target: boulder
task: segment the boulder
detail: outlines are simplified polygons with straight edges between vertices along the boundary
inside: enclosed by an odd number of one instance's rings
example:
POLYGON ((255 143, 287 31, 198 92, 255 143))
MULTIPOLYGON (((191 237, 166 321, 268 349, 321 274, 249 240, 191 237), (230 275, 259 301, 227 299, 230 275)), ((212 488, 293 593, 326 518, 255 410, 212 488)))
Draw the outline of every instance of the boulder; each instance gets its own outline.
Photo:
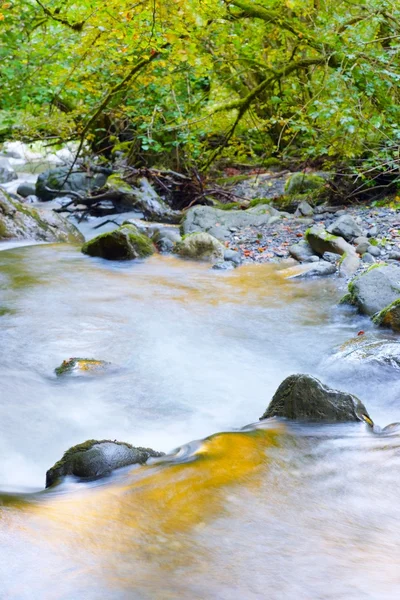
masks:
POLYGON ((3 184, 18 179, 18 175, 17 174, 11 166, 7 158, 0 157, 0 184, 3 183, 3 184))
POLYGON ((377 314, 373 318, 374 323, 382 327, 387 327, 392 329, 393 331, 400 332, 400 296, 399 299, 394 301, 388 306, 377 314))
POLYGON ((159 457, 165 455, 148 448, 134 447, 129 444, 110 440, 90 440, 69 449, 57 463, 46 472, 46 489, 56 483, 63 477, 72 475, 82 480, 94 480, 108 475, 115 469, 134 464, 145 464, 150 457, 159 457))
POLYGON ((348 363, 356 363, 373 364, 393 367, 400 370, 400 342, 393 339, 380 339, 370 335, 363 335, 350 340, 341 346, 329 360, 331 362, 344 361, 348 363))
POLYGON ((155 247, 149 238, 142 234, 132 225, 125 225, 117 229, 100 235, 90 240, 83 245, 81 251, 85 254, 96 257, 100 257, 109 260, 129 260, 147 257, 154 253, 155 247))
POLYGON ((232 232, 248 227, 256 227, 268 224, 273 216, 279 216, 279 212, 268 204, 262 204, 244 211, 239 211, 223 210, 205 206, 194 206, 187 211, 182 223, 182 229, 184 234, 204 232, 209 233, 219 240, 223 241, 227 239, 231 236, 232 232))
POLYGON ((299 194, 320 189, 323 188, 326 183, 325 179, 317 175, 313 174, 308 174, 301 172, 296 172, 288 178, 285 187, 285 192, 288 194, 299 194))
POLYGON ((23 182, 18 186, 17 190, 17 194, 22 197, 25 198, 36 194, 36 186, 32 183, 27 182, 23 182))
POLYGON ((400 268, 395 265, 388 265, 376 266, 374 265, 366 271, 352 280, 348 286, 348 301, 357 307, 361 313, 371 316, 385 309, 394 302, 400 298, 400 268))
POLYGON ((328 233, 330 233, 341 237, 350 242, 356 238, 362 236, 362 231, 355 221, 351 215, 342 215, 331 224, 327 229, 328 233))
POLYGON ((324 385, 317 379, 311 376, 302 374, 296 374, 288 377, 282 382, 260 420, 273 417, 280 417, 294 420, 331 423, 338 422, 350 422, 363 421, 372 426, 373 424, 363 403, 354 395, 329 388, 324 385))
POLYGON ((133 188, 134 206, 142 212, 146 219, 159 222, 176 224, 181 222, 182 216, 180 211, 172 210, 168 205, 157 193, 146 178, 142 177, 139 181, 139 187, 133 188))
POLYGON ((303 240, 289 247, 289 254, 293 257, 300 262, 309 262, 314 260, 315 254, 313 250, 307 241, 303 240))
POLYGON ((77 375, 96 374, 105 371, 106 367, 110 365, 108 362, 101 360, 73 357, 63 361, 61 365, 55 369, 55 374, 58 376, 62 376, 67 374, 72 375, 77 375))
POLYGON ((0 190, 0 239, 22 239, 53 242, 61 242, 80 243, 85 239, 74 225, 64 217, 52 211, 41 209, 31 207, 12 198, 11 196, 0 190))
POLYGON ((347 242, 342 238, 329 233, 320 225, 315 225, 306 231, 305 237, 307 241, 316 254, 321 256, 326 252, 330 252, 342 255, 346 252, 351 253, 355 253, 355 249, 347 242))
POLYGON ((213 263, 221 262, 224 260, 225 248, 219 241, 210 234, 202 232, 203 233, 195 233, 184 236, 181 242, 178 242, 175 246, 174 251, 181 256, 187 258, 201 260, 207 260, 213 263))
POLYGON ((47 170, 40 174, 36 183, 36 195, 43 201, 50 201, 58 195, 50 192, 46 188, 59 191, 73 191, 81 194, 86 195, 94 189, 101 188, 106 184, 107 176, 103 173, 89 173, 86 171, 74 169, 69 175, 70 167, 58 167, 58 168, 47 170), (68 178, 65 182, 65 180, 68 174, 68 178))

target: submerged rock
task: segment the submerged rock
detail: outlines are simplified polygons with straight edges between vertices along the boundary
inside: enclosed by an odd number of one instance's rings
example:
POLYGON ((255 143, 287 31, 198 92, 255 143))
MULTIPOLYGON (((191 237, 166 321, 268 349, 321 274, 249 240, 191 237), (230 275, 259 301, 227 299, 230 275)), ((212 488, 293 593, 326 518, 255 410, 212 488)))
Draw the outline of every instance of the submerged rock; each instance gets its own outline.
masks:
POLYGON ((204 233, 194 233, 183 237, 182 241, 177 243, 174 250, 178 254, 183 257, 200 260, 208 260, 212 262, 222 262, 224 258, 225 247, 215 238, 211 235, 203 232, 204 233))
POLYGON ((55 369, 56 376, 61 376, 67 374, 73 374, 80 375, 96 373, 104 371, 106 367, 110 365, 108 362, 100 360, 83 358, 74 357, 64 360, 60 366, 55 369))
POLYGON ((55 198, 56 194, 49 192, 46 188, 59 191, 73 191, 85 195, 97 188, 101 188, 106 184, 107 176, 102 173, 89 173, 85 171, 75 169, 69 174, 70 167, 58 167, 58 168, 47 170, 40 174, 36 183, 36 195, 43 201, 49 201, 55 198), (68 174, 68 178, 65 182, 65 180, 68 174))
POLYGON ((52 211, 34 208, 18 201, 12 198, 7 194, 0 190, 0 239, 22 239, 53 242, 68 242, 73 243, 82 242, 84 239, 78 229, 64 217, 52 211))
POLYGON ((100 235, 85 243, 82 247, 81 251, 85 254, 110 260, 129 260, 147 257, 154 253, 155 249, 154 245, 148 237, 142 234, 132 225, 125 225, 117 229, 100 235))
POLYGON ((290 376, 283 381, 275 393, 268 407, 260 420, 272 417, 281 417, 294 420, 335 423, 333 422, 364 421, 370 425, 373 424, 363 403, 354 395, 329 388, 325 386, 317 379, 308 375, 296 374, 290 376))
POLYGON ((350 363, 356 363, 373 364, 392 367, 400 369, 400 342, 393 339, 378 339, 368 336, 361 336, 350 340, 343 344, 334 355, 330 357, 329 362, 333 362, 344 361, 350 363))
POLYGON ((371 316, 383 310, 400 298, 400 268, 394 265, 373 266, 363 273, 355 278, 349 283, 348 288, 349 293, 346 299, 351 303, 356 306, 361 313, 371 316))
POLYGON ((205 206, 196 206, 189 209, 186 214, 182 223, 182 229, 184 234, 198 233, 203 232, 208 233, 218 239, 224 241, 230 237, 232 230, 239 230, 246 227, 256 227, 268 224, 273 216, 279 216, 280 214, 277 210, 267 204, 264 204, 244 211, 232 210, 223 210, 205 206))
POLYGON ((145 464, 150 457, 159 457, 165 455, 148 448, 134 447, 129 444, 110 440, 90 440, 73 447, 66 451, 62 458, 50 469, 46 472, 46 488, 50 487, 61 478, 70 474, 83 480, 91 480, 103 477, 108 475, 115 469, 134 464, 145 464))

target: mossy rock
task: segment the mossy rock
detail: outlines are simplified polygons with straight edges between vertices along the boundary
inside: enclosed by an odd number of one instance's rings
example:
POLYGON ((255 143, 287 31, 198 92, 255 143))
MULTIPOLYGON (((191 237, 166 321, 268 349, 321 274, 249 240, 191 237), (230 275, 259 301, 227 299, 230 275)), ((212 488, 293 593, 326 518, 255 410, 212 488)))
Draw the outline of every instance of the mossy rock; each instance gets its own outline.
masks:
POLYGON ((388 306, 373 317, 373 322, 379 326, 391 328, 393 331, 400 332, 400 298, 393 302, 388 306))
POLYGON ((62 458, 49 469, 46 474, 46 488, 50 487, 66 476, 71 475, 83 480, 94 480, 108 475, 115 469, 134 464, 145 464, 150 457, 161 457, 165 453, 157 452, 149 448, 135 447, 127 443, 108 440, 87 440, 86 442, 76 445, 65 452, 62 458))
POLYGON ((177 243, 175 246, 174 251, 181 256, 187 258, 199 260, 207 260, 214 262, 223 261, 225 248, 218 240, 208 233, 203 232, 199 233, 194 233, 183 236, 182 241, 177 243))
POLYGON ((94 359, 82 358, 75 357, 64 360, 60 366, 55 369, 56 376, 62 376, 68 374, 76 374, 80 375, 97 373, 105 370, 105 369, 110 363, 105 361, 94 359))
POLYGON ((363 403, 354 395, 329 388, 313 377, 305 374, 296 374, 288 377, 283 381, 275 393, 267 409, 259 420, 274 417, 280 417, 295 420, 315 422, 345 422, 364 421, 372 427, 373 423, 363 403))
POLYGON ((107 176, 102 173, 88 173, 85 171, 73 170, 70 174, 70 167, 59 167, 42 172, 39 176, 36 183, 36 195, 43 201, 49 201, 56 197, 56 193, 49 192, 46 188, 58 191, 73 191, 85 195, 93 190, 97 188, 102 188, 106 182, 107 176))
POLYGON ((58 242, 81 243, 84 239, 82 235, 76 227, 66 218, 52 211, 48 210, 34 208, 13 198, 3 190, 0 190, 0 239, 22 239, 53 242, 58 242))
POLYGON ((297 172, 290 176, 287 181, 285 185, 285 192, 290 195, 297 194, 302 194, 310 191, 322 189, 326 183, 325 179, 317 175, 313 174, 308 174, 301 172, 297 172))
POLYGON ((82 247, 81 251, 85 254, 110 260, 129 260, 148 257, 155 252, 155 246, 149 238, 142 234, 132 225, 125 225, 115 230, 102 234, 85 243, 82 247))

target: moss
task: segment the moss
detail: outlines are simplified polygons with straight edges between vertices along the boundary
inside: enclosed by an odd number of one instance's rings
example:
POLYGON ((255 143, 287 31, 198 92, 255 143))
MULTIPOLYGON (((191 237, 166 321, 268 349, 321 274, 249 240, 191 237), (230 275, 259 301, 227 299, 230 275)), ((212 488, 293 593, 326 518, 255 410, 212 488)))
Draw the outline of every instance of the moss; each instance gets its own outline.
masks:
POLYGON ((241 207, 240 203, 236 202, 224 203, 218 202, 214 204, 214 208, 216 208, 220 210, 226 210, 224 211, 233 210, 237 210, 241 207))
POLYGON ((309 174, 298 172, 290 176, 287 181, 285 187, 285 191, 289 194, 302 193, 323 188, 326 182, 323 178, 317 175, 313 174, 309 174))
POLYGON ((103 258, 110 260, 128 260, 147 257, 154 253, 155 247, 149 238, 144 235, 139 233, 135 226, 131 225, 124 225, 118 229, 100 235, 87 242, 82 246, 81 251, 86 254, 103 258))
POLYGON ((395 331, 400 331, 400 298, 399 298, 386 307, 381 311, 375 315, 372 320, 376 325, 389 327, 395 331))
POLYGON ((81 358, 75 357, 63 361, 63 363, 58 367, 55 370, 56 375, 59 376, 72 372, 76 367, 79 371, 86 372, 95 371, 108 365, 109 363, 105 361, 95 359, 81 358))
POLYGON ((354 302, 353 297, 351 293, 347 293, 339 300, 339 304, 353 304, 354 302))
POLYGON ((68 461, 75 455, 79 453, 84 452, 91 449, 95 445, 105 443, 110 443, 127 446, 128 448, 133 449, 134 447, 128 443, 121 442, 113 440, 97 440, 91 439, 72 447, 65 452, 60 460, 55 463, 51 468, 50 471, 61 469, 67 461, 68 461))
POLYGON ((271 205, 271 199, 269 198, 254 198, 256 199, 252 199, 249 203, 249 208, 251 208, 255 207, 259 205, 264 205, 266 204, 271 205))
POLYGON ((215 180, 217 184, 222 186, 227 185, 227 186, 236 184, 237 183, 248 180, 251 176, 247 174, 239 174, 241 175, 236 175, 228 177, 221 177, 215 180))
POLYGON ((0 239, 5 239, 11 237, 10 233, 9 233, 6 225, 2 219, 0 217, 0 239))
POLYGON ((119 174, 113 174, 108 177, 107 182, 107 189, 114 190, 120 193, 133 194, 133 188, 126 182, 122 178, 119 174))

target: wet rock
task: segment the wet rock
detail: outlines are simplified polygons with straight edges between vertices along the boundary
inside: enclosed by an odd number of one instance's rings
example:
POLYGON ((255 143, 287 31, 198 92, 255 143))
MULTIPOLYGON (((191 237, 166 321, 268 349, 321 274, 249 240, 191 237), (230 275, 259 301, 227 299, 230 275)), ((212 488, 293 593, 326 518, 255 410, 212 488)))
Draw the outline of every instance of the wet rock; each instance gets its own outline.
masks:
POLYGON ((7 158, 0 158, 0 184, 3 183, 7 183, 14 180, 18 179, 18 175, 17 174, 11 166, 7 158))
POLYGON ((57 195, 46 190, 46 188, 59 191, 74 191, 86 195, 93 190, 97 188, 101 188, 106 184, 107 176, 102 173, 90 173, 80 170, 74 170, 68 177, 67 181, 65 181, 70 169, 69 167, 59 167, 57 168, 48 170, 40 174, 36 183, 36 195, 43 201, 49 201, 55 198, 57 195))
POLYGON ((89 440, 85 442, 69 449, 57 463, 50 469, 46 472, 46 489, 59 481, 63 477, 72 475, 82 480, 91 480, 100 478, 109 475, 113 470, 130 465, 137 464, 145 464, 150 457, 160 457, 164 454, 148 448, 134 447, 129 444, 110 440, 89 440))
POLYGON ((246 227, 257 227, 268 224, 272 216, 279 215, 278 211, 267 204, 263 204, 258 206, 256 211, 249 209, 245 211, 227 211, 205 206, 195 206, 188 210, 182 223, 182 229, 184 234, 203 232, 209 233, 220 240, 224 240, 229 239, 231 232, 231 227, 240 230, 246 227))
POLYGON ((351 215, 342 215, 330 225, 327 229, 328 233, 334 234, 343 238, 347 241, 351 241, 355 238, 359 237, 363 233, 361 229, 357 224, 351 215))
POLYGON ((33 184, 27 182, 23 182, 18 186, 17 190, 17 194, 22 197, 25 198, 36 194, 36 186, 33 184))
POLYGON ((53 242, 61 242, 80 243, 85 239, 74 225, 64 217, 52 211, 30 207, 26 204, 11 198, 11 196, 0 190, 0 239, 22 239, 53 242))
POLYGON ((281 417, 294 420, 317 422, 333 422, 364 421, 371 425, 373 424, 363 403, 354 395, 329 388, 324 385, 317 379, 309 375, 297 374, 288 377, 281 384, 272 399, 267 409, 259 420, 274 417, 281 417))
POLYGON ((174 251, 181 256, 187 258, 201 260, 207 260, 215 263, 222 262, 224 259, 225 247, 215 238, 210 234, 202 232, 203 233, 195 233, 184 236, 181 242, 176 245, 174 251))
POLYGON ((310 262, 314 258, 315 254, 313 250, 306 240, 302 240, 296 244, 289 247, 289 254, 293 257, 300 262, 310 262))
POLYGON ((152 241, 160 252, 172 252, 175 244, 181 241, 182 237, 180 234, 178 229, 170 227, 163 227, 155 230, 151 237, 152 241))
POLYGON ((154 253, 155 247, 149 238, 142 234, 132 225, 125 225, 117 229, 100 235, 85 243, 82 247, 81 251, 85 254, 110 260, 129 260, 147 257, 154 253))
POLYGON ((385 265, 381 266, 374 266, 352 280, 348 285, 349 297, 351 303, 358 307, 359 311, 363 314, 371 316, 381 311, 400 298, 400 268, 395 265, 385 265))
POLYGON ((323 188, 326 182, 324 178, 314 174, 308 174, 301 172, 297 172, 290 176, 286 183, 285 188, 285 192, 288 194, 294 194, 303 193, 316 190, 323 188))
POLYGON ((332 263, 321 260, 318 262, 311 262, 305 263, 294 269, 298 271, 289 277, 287 277, 291 279, 298 278, 306 278, 318 276, 325 276, 333 274, 337 271, 336 266, 332 263))
POLYGON ((60 366, 55 369, 55 373, 57 376, 70 375, 76 375, 97 374, 105 371, 105 370, 110 363, 100 360, 74 357, 64 360, 60 366))
POLYGON ((337 352, 330 358, 330 362, 344 361, 352 363, 377 364, 377 365, 388 366, 400 369, 400 341, 385 339, 378 339, 368 336, 361 336, 350 340, 341 346, 337 352))
POLYGON ((231 250, 232 249, 226 248, 224 250, 224 261, 232 263, 235 266, 239 266, 242 262, 242 260, 239 252, 231 250))
POLYGON ((400 289, 398 292, 399 298, 386 307, 381 311, 375 315, 373 319, 374 323, 382 327, 387 327, 392 329, 393 331, 400 332, 400 289))

